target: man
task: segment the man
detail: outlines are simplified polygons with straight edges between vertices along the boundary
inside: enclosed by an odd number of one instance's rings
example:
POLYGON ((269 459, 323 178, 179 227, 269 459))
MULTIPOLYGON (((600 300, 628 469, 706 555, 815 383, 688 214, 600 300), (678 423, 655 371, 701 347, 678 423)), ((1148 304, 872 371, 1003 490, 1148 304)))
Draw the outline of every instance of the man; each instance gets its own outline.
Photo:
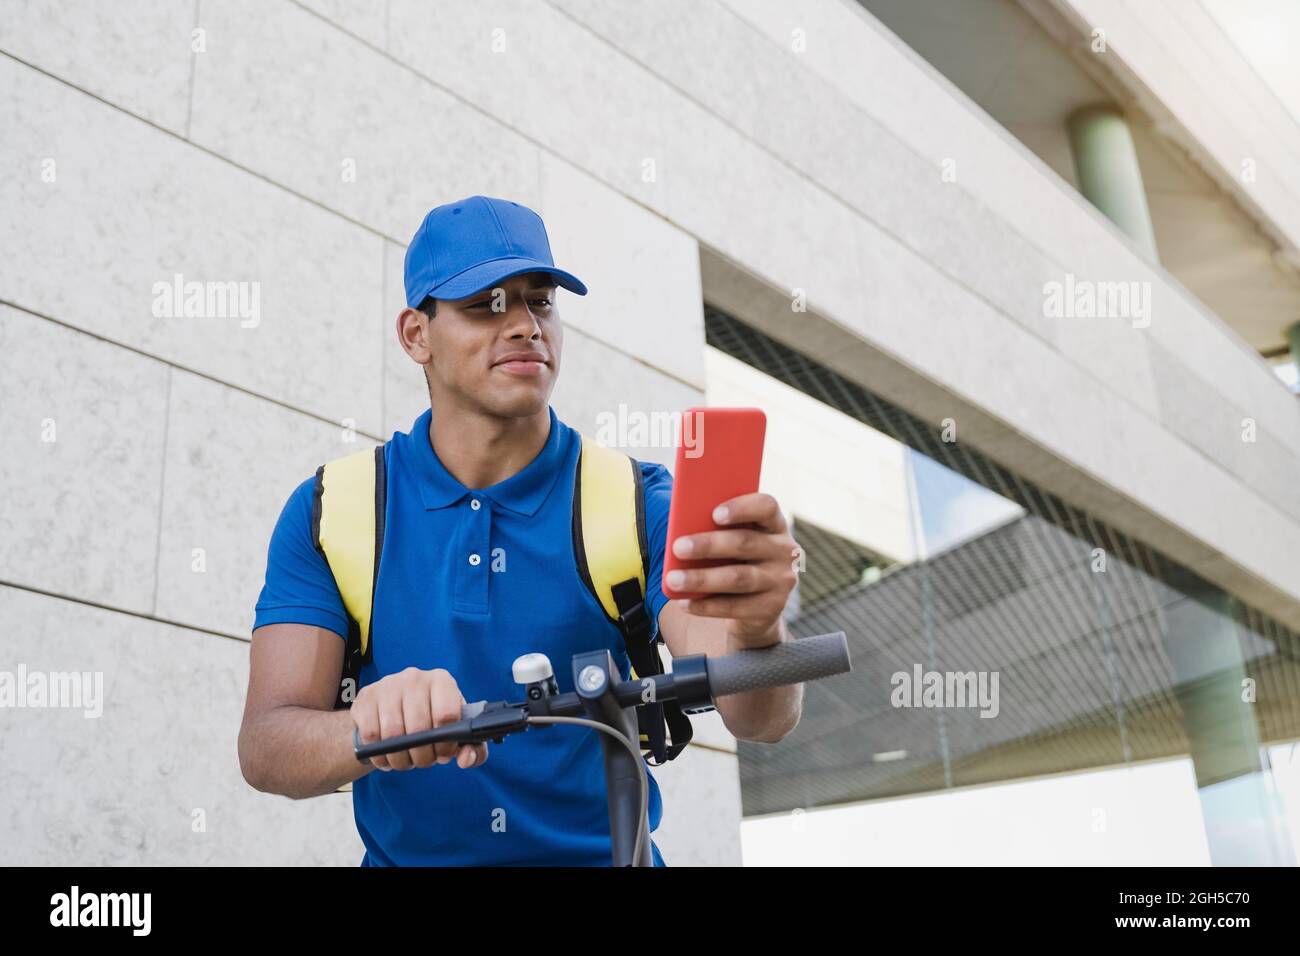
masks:
MULTIPOLYGON (((560 692, 573 690, 568 664, 574 654, 608 646, 627 678, 629 664, 621 636, 579 578, 571 535, 571 502, 580 436, 557 418, 548 401, 560 370, 563 332, 556 302, 557 286, 585 295, 580 279, 554 266, 544 223, 531 209, 509 201, 475 195, 431 210, 407 249, 405 277, 407 306, 397 318, 396 332, 406 353, 424 370, 431 402, 408 434, 396 433, 386 445, 387 495, 382 556, 374 586, 372 655, 350 710, 333 710, 349 623, 338 587, 312 533, 313 478, 292 493, 274 530, 252 637, 249 691, 238 745, 243 776, 255 789, 300 798, 329 793, 352 780, 355 820, 366 849, 363 865, 610 864, 610 848, 601 745, 591 730, 554 725, 507 738, 490 761, 487 744, 427 746, 358 762, 353 753, 353 727, 365 743, 454 722, 465 699, 518 699, 510 665, 521 653, 542 652, 552 659, 560 692)), ((662 465, 640 462, 650 560, 645 602, 672 655, 718 655, 789 640, 781 614, 794 583, 794 542, 775 500, 762 493, 725 502, 718 522, 739 527, 681 538, 674 544, 681 556, 729 559, 723 566, 691 571, 673 588, 711 595, 689 602, 666 599, 660 588, 672 478, 662 465)), ((720 698, 716 706, 729 731, 742 740, 778 741, 799 722, 802 688, 797 685, 720 698)), ((662 812, 659 790, 651 777, 650 825, 657 828, 662 812)))

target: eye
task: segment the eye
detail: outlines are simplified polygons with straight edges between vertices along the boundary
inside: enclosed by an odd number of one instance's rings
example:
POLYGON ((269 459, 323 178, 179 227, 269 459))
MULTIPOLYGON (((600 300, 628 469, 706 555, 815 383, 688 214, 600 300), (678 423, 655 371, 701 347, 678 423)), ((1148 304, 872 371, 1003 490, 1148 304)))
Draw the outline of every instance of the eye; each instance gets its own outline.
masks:
POLYGON ((549 298, 542 298, 540 299, 534 299, 533 304, 539 307, 548 308, 553 304, 549 298))

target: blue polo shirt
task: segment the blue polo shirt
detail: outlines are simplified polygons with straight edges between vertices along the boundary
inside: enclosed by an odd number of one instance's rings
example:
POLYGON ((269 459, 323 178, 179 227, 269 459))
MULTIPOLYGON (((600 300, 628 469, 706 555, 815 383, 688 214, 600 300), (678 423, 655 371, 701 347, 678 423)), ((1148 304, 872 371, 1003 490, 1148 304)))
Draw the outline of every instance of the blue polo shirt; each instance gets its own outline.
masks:
MULTIPOLYGON (((510 665, 520 654, 542 652, 551 660, 560 692, 572 692, 571 658, 574 654, 608 647, 626 680, 631 670, 622 636, 580 579, 571 541, 572 497, 581 438, 550 409, 549 437, 540 453, 516 475, 485 489, 466 489, 441 463, 429 442, 430 409, 417 418, 409 434, 395 433, 385 445, 387 488, 385 538, 376 586, 371 661, 361 669, 361 687, 409 667, 447 669, 467 700, 522 700, 522 688, 513 682, 510 665)), ((611 852, 601 744, 591 729, 560 725, 534 728, 489 745, 489 760, 466 771, 452 763, 402 771, 373 771, 353 783, 354 819, 366 849, 362 865, 611 865, 611 852)), ((314 477, 292 491, 270 540, 264 587, 257 602, 254 627, 287 622, 321 626, 346 639, 349 618, 328 565, 313 543, 311 520, 314 477)), ((672 477, 663 465, 638 461, 643 478, 650 564, 646 600, 654 624, 667 599, 660 588, 672 477)), ((658 827, 663 810, 658 785, 651 774, 649 785, 651 831, 658 827)), ((652 839, 655 865, 666 865, 652 839)))

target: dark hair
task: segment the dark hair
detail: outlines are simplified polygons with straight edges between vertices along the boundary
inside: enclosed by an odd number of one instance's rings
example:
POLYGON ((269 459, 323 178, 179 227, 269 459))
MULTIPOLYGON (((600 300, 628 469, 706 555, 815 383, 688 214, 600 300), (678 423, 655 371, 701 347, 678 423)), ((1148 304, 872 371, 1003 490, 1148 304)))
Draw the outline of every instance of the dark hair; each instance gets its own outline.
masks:
MULTIPOLYGON (((417 311, 423 312, 430 321, 436 313, 436 299, 431 296, 426 296, 417 307, 417 311)), ((422 370, 426 383, 426 388, 431 389, 431 382, 428 367, 422 365, 422 370)))

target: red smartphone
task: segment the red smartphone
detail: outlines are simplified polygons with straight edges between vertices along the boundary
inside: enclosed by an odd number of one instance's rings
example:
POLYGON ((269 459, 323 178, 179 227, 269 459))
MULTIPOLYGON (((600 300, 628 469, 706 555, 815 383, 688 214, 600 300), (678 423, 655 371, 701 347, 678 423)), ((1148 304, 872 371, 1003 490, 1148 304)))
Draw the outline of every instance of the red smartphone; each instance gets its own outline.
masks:
POLYGON ((764 411, 757 408, 691 408, 684 412, 677 451, 664 560, 662 591, 669 599, 690 599, 706 595, 675 591, 665 584, 668 571, 710 567, 731 563, 729 559, 685 559, 676 557, 671 547, 678 536, 747 525, 718 526, 712 519, 713 509, 728 499, 758 491, 766 422, 764 411))

